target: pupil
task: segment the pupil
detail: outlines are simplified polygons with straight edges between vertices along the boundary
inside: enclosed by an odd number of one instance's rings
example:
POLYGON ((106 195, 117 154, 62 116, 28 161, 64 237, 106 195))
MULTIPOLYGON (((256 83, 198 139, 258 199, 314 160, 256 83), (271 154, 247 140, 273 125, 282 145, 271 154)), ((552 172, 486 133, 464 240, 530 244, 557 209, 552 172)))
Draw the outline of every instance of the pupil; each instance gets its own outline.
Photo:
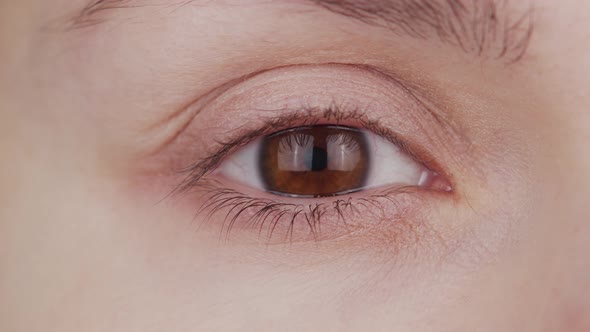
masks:
POLYGON ((312 126, 295 128, 278 132, 263 139, 259 156, 259 170, 263 183, 268 191, 280 195, 300 197, 319 197, 339 195, 362 189, 365 183, 369 169, 370 157, 365 135, 362 131, 354 128, 339 126, 312 126))
POLYGON ((313 147, 313 155, 311 171, 320 171, 326 169, 328 164, 328 155, 326 150, 318 147, 313 147))

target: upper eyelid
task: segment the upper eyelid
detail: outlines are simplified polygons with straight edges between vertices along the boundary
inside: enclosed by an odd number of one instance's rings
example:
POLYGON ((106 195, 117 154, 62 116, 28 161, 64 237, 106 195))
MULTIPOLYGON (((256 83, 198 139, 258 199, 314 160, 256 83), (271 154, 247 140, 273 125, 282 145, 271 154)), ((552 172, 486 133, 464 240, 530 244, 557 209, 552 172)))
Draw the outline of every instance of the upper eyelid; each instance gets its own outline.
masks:
MULTIPOLYGON (((337 125, 344 114, 356 124, 387 138, 415 160, 449 180, 455 188, 455 182, 449 165, 443 166, 434 155, 439 155, 447 149, 454 151, 464 150, 463 145, 468 143, 447 119, 439 114, 443 109, 432 109, 410 88, 394 77, 373 66, 341 63, 288 65, 270 68, 236 78, 211 90, 182 111, 191 117, 185 117, 175 136, 157 150, 154 156, 167 155, 173 158, 175 167, 167 171, 183 178, 171 194, 179 194, 185 192, 214 166, 219 164, 227 154, 261 136, 273 133, 268 128, 288 124, 292 126, 311 125, 320 120, 333 120, 337 125), (193 127, 198 128, 203 121, 211 123, 214 135, 203 142, 211 142, 207 147, 200 143, 202 154, 188 161, 190 153, 181 158, 176 155, 170 155, 170 151, 187 150, 186 144, 192 145, 200 137, 193 127), (294 101, 288 104, 276 104, 273 98, 258 98, 260 91, 273 94, 281 91, 294 101), (305 102, 299 93, 311 88, 314 92, 322 89, 321 98, 312 102, 305 102), (311 86, 302 85, 302 91, 296 89, 292 92, 282 84, 290 85, 294 82, 316 82, 311 86), (229 121, 233 128, 227 131, 227 127, 214 124, 235 116, 250 121, 229 121), (335 85, 331 79, 333 74, 346 79, 335 85), (362 102, 365 97, 362 91, 370 92, 368 105, 362 102), (387 126, 379 125, 382 116, 389 118, 387 126), (328 113, 317 118, 318 109, 328 113), (446 144, 435 143, 444 138, 446 144), (272 105, 285 105, 277 109, 272 105), (349 89, 354 89, 352 94, 348 93, 349 89), (434 146, 441 150, 435 152, 434 146)), ((460 159, 446 160, 457 164, 460 159)))
POLYGON ((291 111, 298 115, 285 118, 281 118, 275 119, 260 126, 260 129, 245 133, 234 133, 235 138, 231 139, 226 142, 219 142, 220 147, 212 153, 190 166, 178 172, 186 175, 185 179, 174 189, 173 194, 179 194, 187 191, 204 176, 221 163, 225 158, 229 154, 261 137, 272 133, 279 129, 288 129, 288 127, 306 125, 312 125, 320 120, 337 121, 334 123, 338 124, 339 119, 347 114, 361 123, 358 124, 372 131, 376 134, 384 137, 403 151, 416 161, 437 172, 443 174, 437 165, 433 164, 433 161, 425 159, 423 155, 419 154, 404 140, 400 138, 390 131, 366 119, 370 119, 366 115, 359 111, 347 112, 343 112, 333 109, 327 109, 320 115, 311 115, 310 110, 291 111), (335 113, 338 117, 332 117, 335 113))
MULTIPOLYGON (((326 62, 328 63, 311 64, 307 63, 282 65, 255 71, 232 79, 210 89, 190 100, 181 107, 169 114, 162 120, 147 128, 142 134, 149 137, 156 136, 161 136, 160 132, 165 131, 167 138, 160 141, 150 148, 151 152, 147 153, 146 156, 158 156, 165 152, 170 145, 179 140, 189 128, 192 122, 206 110, 215 104, 219 98, 231 93, 233 89, 265 75, 270 75, 276 71, 305 70, 309 68, 339 68, 368 73, 398 89, 415 103, 430 117, 439 123, 449 137, 455 142, 466 146, 470 145, 470 139, 464 135, 464 130, 458 127, 459 122, 450 118, 448 113, 441 109, 439 105, 433 105, 429 99, 421 95, 425 94, 430 95, 429 91, 400 78, 385 69, 366 64, 326 62)), ((451 176, 432 160, 421 160, 417 158, 420 162, 433 165, 433 170, 451 176)), ((186 173, 188 168, 185 164, 176 168, 176 173, 186 173)), ((393 141, 394 144, 403 144, 403 140, 393 141)), ((416 158, 417 154, 408 150, 409 154, 416 158)), ((281 111, 292 111, 286 108, 281 111)), ((276 108, 269 111, 278 111, 276 108)), ((310 110, 314 107, 306 107, 310 110)), ((331 105, 335 107, 339 105, 331 105)))
MULTIPOLYGON (((168 126, 170 119, 180 118, 187 112, 189 121, 196 117, 205 109, 219 97, 240 84, 256 77, 275 71, 312 67, 339 66, 360 70, 371 73, 389 82, 402 90, 420 104, 425 111, 437 121, 444 124, 453 135, 461 140, 465 140, 461 130, 457 126, 444 112, 439 112, 428 104, 424 102, 425 98, 416 93, 415 89, 409 88, 410 84, 399 79, 385 70, 368 64, 343 63, 328 62, 324 63, 310 64, 305 63, 301 64, 291 64, 258 70, 238 77, 212 88, 193 99, 185 106, 170 114, 165 118, 169 121, 162 121, 147 129, 147 132, 156 130, 161 126, 168 126)), ((188 121, 183 121, 174 135, 153 150, 157 152, 167 144, 177 138, 188 123, 188 121)))

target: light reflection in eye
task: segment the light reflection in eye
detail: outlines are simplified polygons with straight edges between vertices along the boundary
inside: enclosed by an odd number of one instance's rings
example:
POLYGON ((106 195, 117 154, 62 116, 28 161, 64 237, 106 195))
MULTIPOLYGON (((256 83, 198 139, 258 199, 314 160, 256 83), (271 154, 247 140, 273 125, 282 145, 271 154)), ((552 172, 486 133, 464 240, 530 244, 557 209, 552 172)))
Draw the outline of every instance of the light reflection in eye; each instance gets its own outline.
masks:
POLYGON ((307 134, 294 134, 284 139, 279 141, 279 150, 277 155, 278 167, 279 169, 284 171, 301 172, 308 171, 313 160, 314 136, 307 134))
POLYGON ((321 197, 341 195, 366 189, 389 185, 404 186, 428 186, 437 175, 406 154, 397 146, 384 138, 369 131, 343 126, 320 125, 294 128, 278 132, 250 143, 223 162, 219 173, 227 178, 259 190, 290 197, 321 197))
POLYGON ((327 144, 328 165, 328 169, 339 171, 353 171, 357 165, 369 162, 368 157, 370 156, 362 156, 366 149, 364 142, 361 144, 352 136, 347 133, 341 133, 339 134, 333 134, 328 136, 326 140, 327 144))
POLYGON ((312 127, 300 127, 279 132, 262 139, 260 145, 258 166, 259 172, 266 189, 271 192, 286 195, 313 196, 330 196, 358 190, 364 186, 370 162, 370 157, 364 133, 356 129, 339 126, 314 126, 312 127), (296 161, 294 165, 288 163, 296 161))

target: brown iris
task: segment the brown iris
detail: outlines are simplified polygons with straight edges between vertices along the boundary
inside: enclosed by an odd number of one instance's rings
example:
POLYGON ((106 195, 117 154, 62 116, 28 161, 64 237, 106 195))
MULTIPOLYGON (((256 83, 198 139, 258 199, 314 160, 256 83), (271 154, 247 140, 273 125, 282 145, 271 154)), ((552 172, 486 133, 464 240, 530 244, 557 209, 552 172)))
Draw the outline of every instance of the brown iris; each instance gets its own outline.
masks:
POLYGON ((291 196, 309 196, 316 197, 337 195, 361 189, 365 183, 369 169, 370 158, 365 135, 360 130, 348 127, 338 126, 313 126, 301 127, 282 131, 264 138, 261 145, 259 166, 262 179, 266 189, 273 193, 291 196))

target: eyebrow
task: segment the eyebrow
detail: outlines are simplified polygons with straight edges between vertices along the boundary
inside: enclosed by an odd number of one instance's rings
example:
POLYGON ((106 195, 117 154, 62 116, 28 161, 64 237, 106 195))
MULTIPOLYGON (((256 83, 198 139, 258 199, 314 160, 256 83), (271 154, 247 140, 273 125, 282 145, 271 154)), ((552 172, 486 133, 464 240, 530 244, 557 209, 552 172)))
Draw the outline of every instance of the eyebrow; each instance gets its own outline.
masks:
MULTIPOLYGON (((387 29, 398 35, 423 40, 437 39, 443 43, 461 49, 463 52, 481 57, 500 59, 507 63, 515 63, 522 59, 526 53, 534 31, 533 17, 534 9, 531 3, 522 11, 511 7, 510 0, 301 0, 302 3, 307 3, 345 17, 370 25, 387 29)), ((69 28, 83 28, 104 22, 107 19, 98 17, 101 12, 147 6, 135 0, 93 0, 70 21, 69 28)), ((198 2, 198 0, 171 1, 170 7, 178 8, 198 2)))
POLYGON ((425 39, 436 38, 446 44, 458 47, 466 53, 498 59, 503 59, 507 62, 511 63, 519 61, 525 54, 530 42, 533 32, 533 18, 534 8, 531 4, 524 10, 519 11, 510 6, 510 0, 313 0, 314 3, 332 12, 346 16, 368 24, 387 28, 395 33, 419 39, 425 39))

